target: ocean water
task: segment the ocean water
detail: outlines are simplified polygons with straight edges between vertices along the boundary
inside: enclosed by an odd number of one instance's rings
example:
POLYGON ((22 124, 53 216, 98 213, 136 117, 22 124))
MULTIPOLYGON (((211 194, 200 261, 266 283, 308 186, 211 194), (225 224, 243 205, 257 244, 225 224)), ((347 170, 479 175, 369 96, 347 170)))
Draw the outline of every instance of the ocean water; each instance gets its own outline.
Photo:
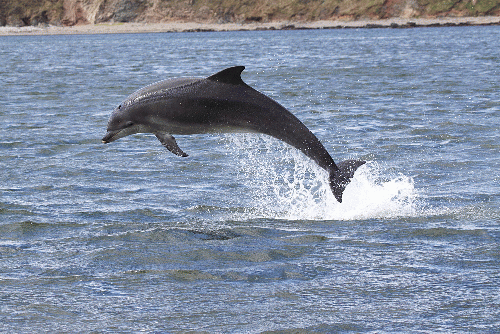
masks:
POLYGON ((0 37, 0 170, 0 332, 13 333, 51 332, 240 333, 303 333, 398 332, 495 333, 500 327, 500 27, 480 27, 287 31, 0 37), (325 173, 301 153, 270 137, 252 134, 221 134, 176 136, 179 146, 190 156, 182 159, 165 150, 153 135, 137 134, 106 145, 101 143, 111 111, 132 92, 152 82, 179 76, 206 76, 232 65, 246 65, 243 80, 288 108, 314 132, 337 162, 348 158, 367 159, 345 191, 343 204, 337 203, 327 187, 325 173))

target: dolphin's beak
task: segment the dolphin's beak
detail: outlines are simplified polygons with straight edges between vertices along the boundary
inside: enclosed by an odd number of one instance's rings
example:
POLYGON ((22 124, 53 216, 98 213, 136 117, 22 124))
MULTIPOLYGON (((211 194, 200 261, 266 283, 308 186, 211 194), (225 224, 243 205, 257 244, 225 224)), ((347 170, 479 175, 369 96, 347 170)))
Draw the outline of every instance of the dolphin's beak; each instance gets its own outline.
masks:
POLYGON ((104 137, 102 139, 102 143, 107 144, 105 143, 109 143, 117 139, 115 138, 114 137, 121 131, 119 130, 117 131, 108 131, 104 137))

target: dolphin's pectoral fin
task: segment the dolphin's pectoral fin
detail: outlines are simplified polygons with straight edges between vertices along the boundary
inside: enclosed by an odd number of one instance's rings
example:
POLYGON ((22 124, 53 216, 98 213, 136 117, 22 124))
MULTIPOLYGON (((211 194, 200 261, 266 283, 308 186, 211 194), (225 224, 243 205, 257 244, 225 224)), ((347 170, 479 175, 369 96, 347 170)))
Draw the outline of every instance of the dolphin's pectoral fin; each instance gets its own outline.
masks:
POLYGON ((167 133, 161 132, 156 132, 155 135, 161 143, 164 146, 170 151, 175 154, 182 157, 187 157, 188 155, 180 149, 176 142, 175 138, 171 135, 167 133))

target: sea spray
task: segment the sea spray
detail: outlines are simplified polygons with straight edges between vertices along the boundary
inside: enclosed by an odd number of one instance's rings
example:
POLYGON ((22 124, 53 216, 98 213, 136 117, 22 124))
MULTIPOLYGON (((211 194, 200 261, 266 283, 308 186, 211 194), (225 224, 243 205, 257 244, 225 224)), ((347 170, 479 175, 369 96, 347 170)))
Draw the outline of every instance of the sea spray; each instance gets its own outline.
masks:
POLYGON ((343 203, 337 202, 328 185, 326 172, 296 149, 267 136, 254 134, 232 134, 225 137, 227 145, 238 150, 232 150, 236 160, 235 173, 241 184, 245 187, 248 200, 248 215, 257 218, 269 218, 293 220, 348 220, 410 216, 418 215, 418 195, 411 177, 386 171, 378 162, 370 162, 359 168, 351 182, 345 190, 343 203))

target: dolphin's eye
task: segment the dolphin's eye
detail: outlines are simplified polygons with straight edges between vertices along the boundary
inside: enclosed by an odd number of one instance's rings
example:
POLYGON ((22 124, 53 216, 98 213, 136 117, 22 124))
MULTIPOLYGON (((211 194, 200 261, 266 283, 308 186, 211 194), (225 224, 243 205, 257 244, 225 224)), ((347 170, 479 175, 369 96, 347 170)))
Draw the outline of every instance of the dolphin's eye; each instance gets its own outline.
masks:
POLYGON ((122 104, 120 104, 117 109, 120 110, 122 106, 120 105, 122 104))
POLYGON ((128 121, 125 125, 126 127, 130 127, 134 125, 135 124, 131 121, 128 121))

